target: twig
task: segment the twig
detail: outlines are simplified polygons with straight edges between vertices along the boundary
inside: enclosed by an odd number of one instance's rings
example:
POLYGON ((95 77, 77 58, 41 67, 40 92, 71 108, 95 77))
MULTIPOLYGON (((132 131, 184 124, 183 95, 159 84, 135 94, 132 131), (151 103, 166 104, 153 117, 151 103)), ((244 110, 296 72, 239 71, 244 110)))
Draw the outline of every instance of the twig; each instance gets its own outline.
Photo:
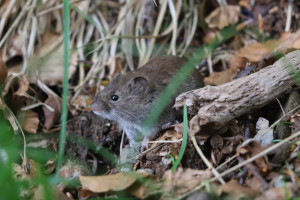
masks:
POLYGON ((221 177, 219 173, 217 171, 211 164, 207 159, 198 145, 196 140, 194 136, 192 135, 190 135, 192 141, 194 146, 195 146, 196 150, 200 156, 201 158, 209 169, 212 169, 212 172, 219 181, 221 184, 225 184, 225 182, 221 177))
POLYGON ((152 143, 156 144, 161 143, 165 144, 166 143, 177 143, 182 141, 182 139, 178 139, 180 140, 170 141, 149 141, 144 143, 152 143))
POLYGON ((155 0, 153 0, 154 3, 157 8, 158 6, 155 0))
POLYGON ((140 158, 147 153, 154 150, 155 149, 162 146, 164 144, 159 144, 155 146, 150 148, 151 149, 148 149, 142 152, 136 156, 136 159, 139 159, 140 158))
POLYGON ((285 31, 286 32, 290 31, 291 23, 292 16, 293 0, 289 0, 287 14, 286 20, 285 31))
POLYGON ((283 114, 284 117, 286 115, 281 103, 277 97, 276 99, 280 107, 283 114))
POLYGON ((216 168, 216 170, 219 170, 220 169, 227 164, 233 160, 236 159, 237 156, 235 155, 233 156, 232 157, 228 159, 216 168))

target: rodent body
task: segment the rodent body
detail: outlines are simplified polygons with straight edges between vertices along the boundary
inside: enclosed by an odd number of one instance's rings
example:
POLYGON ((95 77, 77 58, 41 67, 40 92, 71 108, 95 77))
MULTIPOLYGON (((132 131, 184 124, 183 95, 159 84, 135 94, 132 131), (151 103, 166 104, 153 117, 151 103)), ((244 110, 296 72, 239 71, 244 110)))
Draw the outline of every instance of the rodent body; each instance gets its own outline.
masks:
POLYGON ((156 124, 149 130, 144 130, 142 126, 148 114, 155 104, 158 97, 176 73, 185 62, 185 60, 177 57, 158 57, 150 61, 142 67, 135 71, 127 73, 123 75, 120 73, 114 78, 108 86, 97 94, 92 104, 92 111, 96 114, 108 119, 113 120, 118 122, 125 132, 129 140, 131 146, 138 146, 141 140, 148 140, 153 138, 161 128, 165 124, 175 121, 175 113, 172 107, 175 98, 178 94, 198 88, 203 87, 203 79, 199 72, 192 73, 186 80, 177 90, 175 95, 170 101, 169 105, 164 110, 156 124), (139 133, 142 133, 143 138, 139 137, 139 133))

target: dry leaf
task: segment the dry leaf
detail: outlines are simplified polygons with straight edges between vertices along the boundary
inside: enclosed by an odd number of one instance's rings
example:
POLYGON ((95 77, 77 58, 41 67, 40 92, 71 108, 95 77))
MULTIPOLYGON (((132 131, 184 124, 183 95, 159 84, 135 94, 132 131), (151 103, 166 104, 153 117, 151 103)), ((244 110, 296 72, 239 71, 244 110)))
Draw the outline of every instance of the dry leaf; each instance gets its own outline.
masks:
POLYGON ((284 53, 288 51, 286 50, 300 48, 300 31, 295 32, 297 33, 293 33, 288 36, 290 37, 285 36, 278 40, 268 40, 267 42, 263 43, 258 43, 250 44, 240 49, 231 57, 230 62, 230 66, 232 69, 233 73, 233 77, 234 77, 241 71, 245 68, 247 62, 252 64, 261 61, 264 57, 264 56, 273 52, 276 51, 284 53))
MULTIPOLYGON (((83 189, 91 191, 97 193, 102 193, 112 191, 120 191, 125 189, 129 187, 136 181, 136 177, 134 174, 130 175, 130 174, 119 173, 114 175, 98 176, 80 176, 79 178, 83 189)), ((138 176, 146 177, 145 176, 145 174, 140 174, 139 172, 138 176)))
POLYGON ((36 134, 39 125, 40 119, 39 121, 38 114, 36 112, 29 110, 26 111, 21 114, 21 115, 23 119, 22 125, 22 129, 26 131, 27 132, 36 134))
POLYGON ((211 28, 215 28, 222 29, 227 26, 229 25, 233 25, 237 23, 239 19, 240 7, 241 6, 230 5, 222 7, 225 9, 223 9, 219 7, 210 13, 208 17, 206 17, 205 21, 208 25, 211 28))
POLYGON ((153 176, 149 176, 147 180, 144 180, 143 184, 138 183, 140 182, 135 182, 129 189, 130 194, 131 194, 137 198, 140 199, 145 199, 151 195, 156 195, 154 194, 160 193, 161 185, 161 183, 154 182, 154 178, 153 176))
MULTIPOLYGON (((38 79, 45 84, 51 86, 56 85, 62 83, 63 79, 64 69, 64 51, 63 44, 56 42, 60 40, 60 35, 48 33, 43 35, 42 41, 39 46, 35 48, 35 51, 32 59, 32 63, 28 69, 27 75, 28 79, 31 83, 36 83, 38 79)), ((77 61, 77 52, 72 52, 70 59, 70 63, 69 67, 68 78, 72 76, 76 69, 77 61)))
POLYGON ((93 195, 94 195, 94 193, 90 191, 81 189, 78 190, 78 195, 79 199, 87 199, 93 195))
POLYGON ((219 195, 225 193, 229 194, 229 197, 226 199, 237 200, 238 200, 242 198, 248 198, 252 199, 258 196, 261 193, 257 190, 241 186, 237 181, 237 180, 234 179, 219 187, 218 191, 219 195))
POLYGON ((47 132, 52 128, 54 124, 58 122, 60 120, 61 108, 61 98, 57 96, 54 94, 48 94, 48 97, 44 103, 46 104, 54 110, 50 110, 47 106, 43 105, 43 110, 45 118, 44 127, 44 131, 47 132))
POLYGON ((201 182, 210 178, 212 174, 211 171, 207 170, 186 169, 185 169, 179 168, 173 174, 171 170, 166 171, 164 175, 165 182, 163 184, 163 188, 170 192, 173 192, 177 194, 182 194, 187 192, 194 188, 196 186, 200 184, 201 184, 201 182))
POLYGON ((232 79, 232 72, 231 68, 224 71, 220 72, 213 72, 209 77, 205 77, 204 80, 205 85, 215 85, 215 86, 223 84, 231 81, 232 79))
POLYGON ((252 63, 256 63, 262 60, 263 56, 273 51, 275 47, 281 43, 281 41, 277 40, 270 40, 264 43, 258 43, 250 44, 240 49, 234 54, 230 60, 230 66, 232 69, 234 75, 232 76, 236 76, 241 71, 244 69, 247 62, 252 63))
MULTIPOLYGON (((293 187, 294 188, 292 183, 289 182, 285 184, 285 187, 277 188, 272 188, 264 192, 263 197, 260 199, 276 200, 289 199, 294 197, 294 192, 293 187), (288 193, 290 198, 287 198, 287 193, 288 193)), ((297 189, 295 192, 298 192, 297 189)))
MULTIPOLYGON (((264 150, 260 143, 258 141, 254 140, 250 140, 237 148, 237 156, 239 157, 243 157, 243 160, 246 160, 256 155, 264 150)), ((257 167, 259 169, 263 172, 265 172, 273 168, 268 160, 267 156, 262 156, 264 157, 257 158, 257 159, 253 161, 257 167)))
POLYGON ((72 102, 72 105, 76 108, 74 109, 82 110, 91 111, 90 106, 91 105, 93 100, 90 95, 79 94, 76 99, 72 102))
POLYGON ((0 60, 0 85, 4 83, 7 77, 7 72, 8 74, 7 69, 5 62, 1 59, 0 60))
MULTIPOLYGON (((21 108, 32 104, 33 100, 32 97, 31 99, 27 93, 29 88, 29 83, 25 75, 20 75, 17 80, 18 82, 18 89, 17 91, 13 93, 11 103, 10 105, 12 105, 11 109, 15 112, 19 111, 21 108)), ((10 82, 12 84, 13 82, 14 81, 10 82)))

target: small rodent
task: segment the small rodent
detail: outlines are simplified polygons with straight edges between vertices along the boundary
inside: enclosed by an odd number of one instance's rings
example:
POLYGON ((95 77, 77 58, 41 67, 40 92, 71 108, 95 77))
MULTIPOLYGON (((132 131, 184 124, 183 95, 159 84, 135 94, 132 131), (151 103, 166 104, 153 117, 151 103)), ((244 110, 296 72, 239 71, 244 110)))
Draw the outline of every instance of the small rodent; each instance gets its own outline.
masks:
POLYGON ((165 108, 159 119, 153 127, 149 130, 143 130, 142 124, 149 112, 155 104, 157 99, 169 82, 180 68, 187 60, 176 57, 168 56, 166 57, 160 57, 152 59, 142 67, 133 72, 129 72, 123 75, 119 72, 107 87, 105 88, 97 94, 91 106, 92 111, 96 114, 108 119, 118 122, 125 132, 128 138, 131 147, 136 147, 140 146, 139 132, 145 137, 141 140, 147 141, 154 138, 163 125, 175 121, 175 111, 172 107, 174 103, 175 97, 184 92, 198 88, 203 87, 203 77, 195 70, 177 90, 176 94, 174 96, 170 101, 169 105, 165 108))

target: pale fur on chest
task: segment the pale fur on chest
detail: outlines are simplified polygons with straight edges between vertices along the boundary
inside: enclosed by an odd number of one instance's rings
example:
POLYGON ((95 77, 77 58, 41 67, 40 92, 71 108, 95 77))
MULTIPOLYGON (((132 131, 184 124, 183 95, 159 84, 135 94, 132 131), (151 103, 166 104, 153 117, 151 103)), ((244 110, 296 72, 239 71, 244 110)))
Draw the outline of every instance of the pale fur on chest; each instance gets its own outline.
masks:
POLYGON ((142 141, 147 141, 147 140, 158 132, 158 128, 157 127, 153 127, 150 129, 143 128, 142 123, 140 120, 136 121, 132 120, 126 120, 120 117, 115 111, 111 111, 111 116, 115 116, 111 119, 117 122, 125 132, 129 140, 131 146, 136 144, 142 141))

